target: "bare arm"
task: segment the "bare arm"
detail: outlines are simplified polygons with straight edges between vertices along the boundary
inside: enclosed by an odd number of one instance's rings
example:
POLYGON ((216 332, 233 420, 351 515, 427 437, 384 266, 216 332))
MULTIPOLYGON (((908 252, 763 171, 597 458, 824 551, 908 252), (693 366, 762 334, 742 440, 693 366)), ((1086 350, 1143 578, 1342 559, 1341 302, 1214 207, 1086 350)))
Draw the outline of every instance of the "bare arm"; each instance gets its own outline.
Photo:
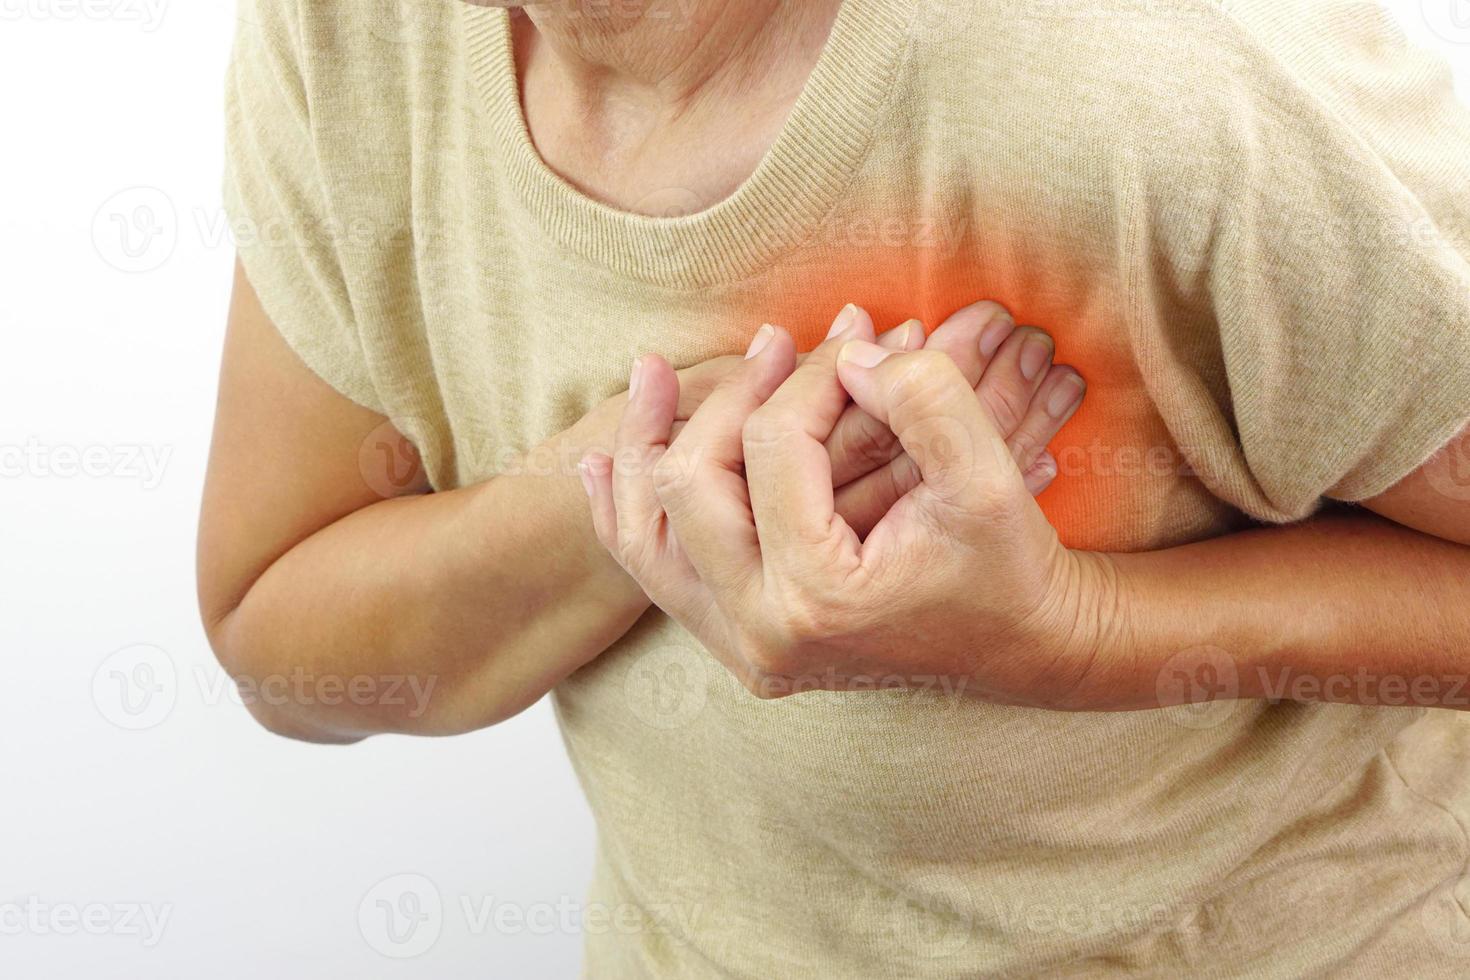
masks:
POLYGON ((1465 438, 1369 506, 1382 515, 1343 514, 1135 556, 1068 551, 1040 510, 1025 499, 989 416, 968 398, 968 386, 949 362, 924 351, 897 353, 839 336, 797 369, 788 343, 757 359, 701 407, 678 442, 668 438, 677 381, 666 365, 652 357, 618 433, 618 450, 653 462, 635 472, 615 472, 598 460, 593 512, 601 540, 660 605, 699 637, 747 688, 766 698, 819 689, 870 689, 877 680, 928 684, 940 676, 985 699, 1027 706, 1093 711, 1142 709, 1190 701, 1248 698, 1470 708, 1470 546, 1470 498, 1460 473, 1465 438), (892 430, 914 459, 923 481, 860 540, 837 514, 822 482, 828 465, 816 448, 844 393, 892 430), (687 464, 688 455, 720 462, 700 473, 687 464), (747 482, 727 479, 737 452, 747 482))
POLYGON ((1103 622, 1092 692, 1083 700, 1099 699, 1116 707, 1147 707, 1162 697, 1195 700, 1215 696, 1470 709, 1470 483, 1460 471, 1470 451, 1469 432, 1389 492, 1364 504, 1367 510, 1325 515, 1298 525, 1262 529, 1159 552, 1107 558, 1118 599, 1111 625, 1103 622))
MULTIPOLYGON (((620 637, 649 606, 645 593, 596 540, 576 462, 590 451, 608 450, 628 396, 616 396, 540 448, 535 457, 567 465, 535 466, 472 487, 430 495, 421 475, 390 472, 406 454, 380 452, 382 443, 403 443, 384 418, 341 397, 303 365, 270 323, 241 271, 237 274, 200 535, 200 591, 206 629, 221 661, 253 697, 251 709, 266 726, 284 735, 318 741, 353 741, 377 732, 454 733, 489 726, 525 708, 620 637)), ((1057 365, 1027 377, 1021 366, 1023 350, 1051 340, 1033 328, 1020 329, 994 304, 978 303, 956 312, 927 339, 927 346, 959 370, 969 395, 995 412, 1030 493, 1040 493, 1056 473, 1042 450, 1077 408, 1083 394, 1074 371, 1057 365)), ((833 474, 840 474, 838 511, 856 527, 869 527, 918 481, 917 471, 884 425, 852 405, 841 415, 826 446, 833 474)), ((744 359, 724 356, 679 371, 675 430, 744 359)), ((875 339, 888 350, 912 349, 926 339, 905 323, 875 339)), ((853 330, 873 338, 872 320, 853 306, 853 330)))
MULTIPOLYGON (((586 498, 574 469, 539 475, 510 475, 452 492, 429 493, 421 471, 389 472, 412 454, 379 452, 376 443, 402 440, 383 417, 349 401, 313 374, 284 343, 237 266, 199 538, 199 599, 208 637, 223 666, 242 684, 257 718, 274 732, 313 741, 349 742, 376 732, 443 734, 473 730, 513 716, 616 640, 649 605, 644 594, 605 553, 591 533, 586 498)), ((552 443, 609 444, 615 413, 596 410, 552 443)))

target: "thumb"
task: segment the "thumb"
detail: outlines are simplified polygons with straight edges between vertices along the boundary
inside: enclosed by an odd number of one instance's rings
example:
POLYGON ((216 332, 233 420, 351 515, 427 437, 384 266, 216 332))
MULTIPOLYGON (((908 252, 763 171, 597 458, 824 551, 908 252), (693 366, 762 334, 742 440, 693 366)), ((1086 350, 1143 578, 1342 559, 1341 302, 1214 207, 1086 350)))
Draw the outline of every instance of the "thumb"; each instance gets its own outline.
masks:
POLYGON ((838 377, 857 406, 889 426, 918 467, 927 494, 963 507, 993 502, 997 495, 1024 491, 1024 481, 1003 438, 959 368, 949 356, 933 349, 898 353, 858 340, 845 344, 838 360, 838 377))

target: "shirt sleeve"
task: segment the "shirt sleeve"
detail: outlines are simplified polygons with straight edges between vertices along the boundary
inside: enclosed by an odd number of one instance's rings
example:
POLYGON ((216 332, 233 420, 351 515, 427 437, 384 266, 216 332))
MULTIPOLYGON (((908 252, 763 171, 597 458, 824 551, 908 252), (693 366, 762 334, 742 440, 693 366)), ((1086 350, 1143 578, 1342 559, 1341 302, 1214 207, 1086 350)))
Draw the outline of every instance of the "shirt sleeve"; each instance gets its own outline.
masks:
POLYGON ((1194 472, 1219 496, 1260 520, 1282 522, 1306 518, 1327 498, 1359 502, 1384 492, 1425 462, 1470 423, 1470 114, 1454 94, 1452 76, 1444 61, 1411 46, 1377 5, 1333 0, 1247 0, 1232 7, 1239 31, 1219 46, 1224 53, 1194 79, 1209 92, 1188 102, 1196 111, 1153 162, 1144 165, 1128 248, 1135 257, 1132 314, 1145 381, 1194 472))
POLYGON ((244 269, 265 310, 288 344, 312 371, 349 399, 374 411, 384 412, 358 332, 339 251, 352 227, 336 220, 317 152, 304 69, 296 0, 240 0, 240 15, 226 86, 226 171, 223 190, 225 208, 244 269))

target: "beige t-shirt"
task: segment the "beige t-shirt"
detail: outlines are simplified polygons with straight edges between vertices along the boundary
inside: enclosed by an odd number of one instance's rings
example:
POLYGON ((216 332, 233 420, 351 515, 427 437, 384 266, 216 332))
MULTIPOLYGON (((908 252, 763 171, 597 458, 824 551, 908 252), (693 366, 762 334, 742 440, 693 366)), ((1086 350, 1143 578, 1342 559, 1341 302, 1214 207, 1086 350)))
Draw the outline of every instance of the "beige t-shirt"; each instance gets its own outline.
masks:
MULTIPOLYGON (((1470 113, 1455 102, 1445 65, 1409 47, 1373 4, 1326 0, 1183 0, 1116 3, 848 0, 792 118, 755 174, 726 202, 680 218, 623 214, 581 196, 538 159, 520 114, 506 12, 448 0, 388 4, 246 0, 229 84, 227 200, 250 278, 284 337, 314 370, 348 397, 395 419, 418 443, 436 488, 481 482, 624 386, 631 357, 656 350, 680 366, 740 350, 760 321, 782 322, 811 344, 844 302, 861 303, 887 324, 915 314, 931 326, 963 303, 992 297, 1048 330, 1091 383, 1088 404, 1053 447, 1063 475, 1041 502, 1071 547, 1125 551, 1165 547, 1376 495, 1415 468, 1470 420, 1470 113)), ((591 976, 908 977, 1036 974, 1461 976, 1470 971, 1470 920, 1451 894, 1469 859, 1470 729, 1452 713, 1254 701, 1100 716, 999 707, 933 690, 809 695, 772 703, 753 700, 682 629, 656 611, 554 693, 559 720, 600 829, 586 950, 591 976)))

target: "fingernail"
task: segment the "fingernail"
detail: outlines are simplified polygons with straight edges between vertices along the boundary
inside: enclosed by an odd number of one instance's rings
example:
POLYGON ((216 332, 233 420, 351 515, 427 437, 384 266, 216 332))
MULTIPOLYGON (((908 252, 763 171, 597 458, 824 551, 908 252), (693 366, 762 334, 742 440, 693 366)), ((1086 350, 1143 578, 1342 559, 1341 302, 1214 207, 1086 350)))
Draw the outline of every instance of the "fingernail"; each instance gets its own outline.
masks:
POLYGON ((853 325, 858 312, 855 304, 848 304, 840 311, 828 333, 827 339, 832 339, 843 333, 853 325))
POLYGON ((843 346, 839 355, 839 362, 848 362, 864 368, 870 368, 874 367, 894 352, 864 341, 851 341, 843 346))
POLYGON ((1053 418, 1060 418, 1064 416, 1081 400, 1085 387, 1085 382, 1078 376, 1070 375, 1059 382, 1049 397, 1047 404, 1047 411, 1053 418))
POLYGON ((922 338, 923 330, 922 322, 917 319, 909 319, 895 329, 900 331, 899 336, 899 348, 906 351, 910 349, 914 339, 915 330, 922 338))
POLYGON ((979 351, 986 360, 992 357, 1006 339, 1014 332, 1015 324, 1006 316, 997 316, 984 330, 979 341, 979 351))
POLYGON ((1035 380, 1050 360, 1052 355, 1052 349, 1049 343, 1040 336, 1032 336, 1026 340, 1020 358, 1020 368, 1023 376, 1027 381, 1035 380))
POLYGON ((630 401, 636 397, 639 389, 642 366, 642 357, 634 359, 630 375, 628 397, 630 401))
POLYGON ((578 463, 578 469, 581 480, 585 490, 589 498, 594 497, 594 486, 589 465, 585 459, 578 463))
POLYGON ((744 359, 750 359, 758 355, 770 342, 774 336, 774 329, 771 325, 765 324, 757 331, 746 354, 744 359))

